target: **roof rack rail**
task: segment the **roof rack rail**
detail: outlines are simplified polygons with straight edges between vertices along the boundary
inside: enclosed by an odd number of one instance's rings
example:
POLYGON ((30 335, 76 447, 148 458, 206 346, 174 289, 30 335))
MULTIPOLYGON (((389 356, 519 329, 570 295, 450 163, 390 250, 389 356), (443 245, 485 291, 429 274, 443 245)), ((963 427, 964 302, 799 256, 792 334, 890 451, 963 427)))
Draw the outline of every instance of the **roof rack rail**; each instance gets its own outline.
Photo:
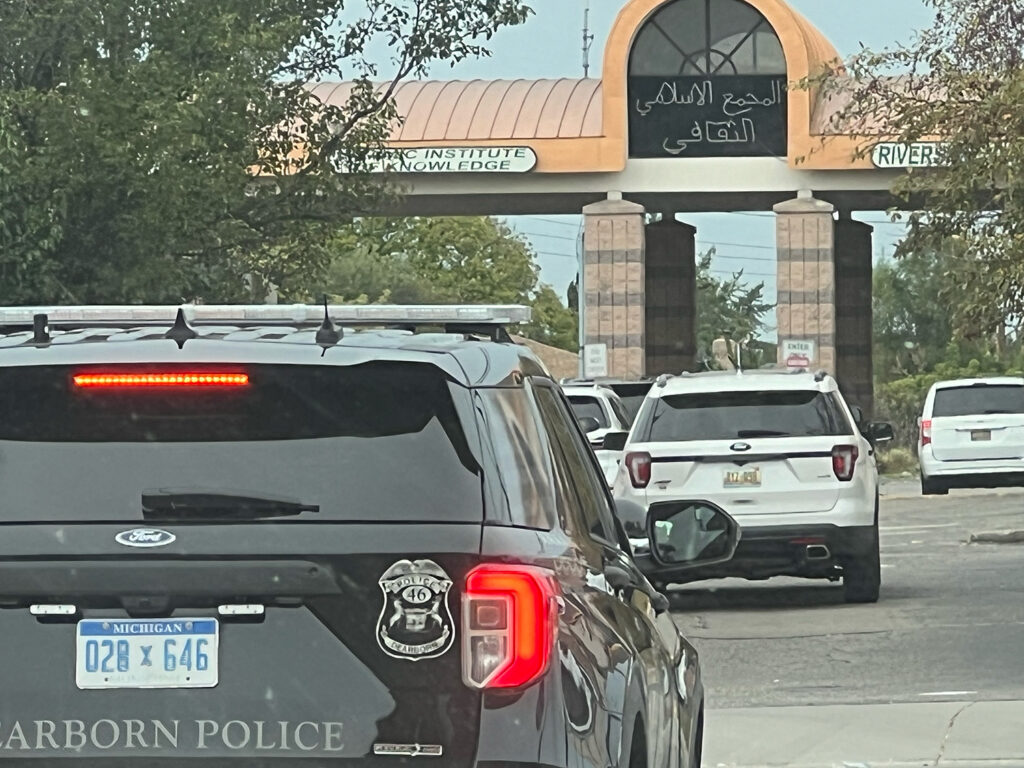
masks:
POLYGON ((325 311, 331 320, 342 326, 386 327, 413 330, 419 327, 442 327, 449 333, 487 336, 498 341, 512 341, 504 327, 531 321, 531 308, 519 305, 313 305, 302 304, 280 305, 186 305, 96 305, 28 307, 0 307, 0 330, 7 332, 22 330, 66 330, 103 327, 119 328, 173 325, 180 312, 188 326, 219 325, 247 327, 253 326, 319 327, 324 323, 325 311))
POLYGON ((666 373, 658 376, 655 382, 655 386, 660 388, 664 388, 669 380, 675 378, 675 375, 666 373))

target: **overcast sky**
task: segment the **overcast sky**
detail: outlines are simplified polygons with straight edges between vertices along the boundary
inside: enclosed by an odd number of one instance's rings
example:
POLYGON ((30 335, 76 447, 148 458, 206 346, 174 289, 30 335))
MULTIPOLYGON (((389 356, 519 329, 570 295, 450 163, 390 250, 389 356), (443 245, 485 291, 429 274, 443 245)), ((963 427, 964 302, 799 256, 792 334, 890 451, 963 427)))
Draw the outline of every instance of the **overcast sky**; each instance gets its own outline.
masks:
MULTIPOLYGON (((493 56, 487 59, 465 62, 453 68, 446 65, 435 68, 431 75, 440 79, 582 77, 581 43, 583 14, 588 0, 535 0, 531 3, 536 13, 526 25, 501 31, 491 44, 493 56)), ((932 17, 923 0, 789 0, 791 5, 816 25, 844 56, 856 52, 862 43, 872 49, 910 40, 915 31, 927 25, 932 17)), ((742 268, 751 281, 764 281, 770 300, 775 301, 774 217, 770 214, 689 215, 684 220, 698 227, 699 249, 704 250, 715 244, 720 255, 712 266, 721 276, 742 268)), ((576 238, 579 230, 579 217, 519 217, 511 223, 530 237, 537 251, 544 281, 552 284, 562 296, 577 270, 576 238)), ((595 37, 591 54, 591 76, 600 76, 604 44, 616 16, 626 0, 589 0, 591 25, 595 37)), ((868 213, 857 216, 876 225, 876 256, 890 251, 902 228, 887 222, 883 213, 868 213)))

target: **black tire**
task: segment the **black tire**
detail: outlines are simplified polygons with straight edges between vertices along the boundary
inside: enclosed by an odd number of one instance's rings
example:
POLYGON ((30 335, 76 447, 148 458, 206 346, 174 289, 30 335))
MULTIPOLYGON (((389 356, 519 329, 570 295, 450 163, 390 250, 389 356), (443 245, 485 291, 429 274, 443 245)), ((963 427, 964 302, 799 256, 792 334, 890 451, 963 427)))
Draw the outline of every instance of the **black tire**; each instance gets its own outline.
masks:
POLYGON ((845 603, 876 603, 879 598, 881 577, 878 528, 877 521, 873 529, 872 541, 867 550, 857 555, 849 557, 843 561, 843 580, 845 603))
POLYGON ((921 480, 922 495, 948 495, 949 491, 949 487, 941 482, 941 481, 929 479, 922 475, 921 480))

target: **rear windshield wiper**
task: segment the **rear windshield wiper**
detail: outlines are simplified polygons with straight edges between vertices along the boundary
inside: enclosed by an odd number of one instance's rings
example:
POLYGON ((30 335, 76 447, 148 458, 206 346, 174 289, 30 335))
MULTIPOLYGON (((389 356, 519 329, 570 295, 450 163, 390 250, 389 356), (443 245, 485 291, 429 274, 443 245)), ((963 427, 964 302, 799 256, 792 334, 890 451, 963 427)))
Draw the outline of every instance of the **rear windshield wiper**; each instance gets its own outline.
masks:
POLYGON ((143 514, 146 519, 203 520, 249 520, 300 515, 307 512, 316 513, 320 510, 319 505, 306 504, 294 499, 279 498, 241 493, 231 493, 184 489, 158 489, 143 491, 141 498, 143 514))
POLYGON ((740 430, 736 433, 738 438, 771 437, 780 437, 791 436, 791 433, 773 430, 759 430, 754 429, 750 430, 740 430))

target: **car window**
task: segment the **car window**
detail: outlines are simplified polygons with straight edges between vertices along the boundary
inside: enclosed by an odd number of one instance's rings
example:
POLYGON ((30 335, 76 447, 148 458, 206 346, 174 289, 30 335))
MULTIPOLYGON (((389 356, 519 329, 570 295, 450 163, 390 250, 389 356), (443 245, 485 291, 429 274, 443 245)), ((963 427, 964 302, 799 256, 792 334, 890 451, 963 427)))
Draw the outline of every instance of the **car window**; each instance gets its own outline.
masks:
POLYGON ((1024 387, 1017 385, 971 385, 973 386, 942 388, 936 390, 932 412, 932 417, 947 417, 992 414, 1024 414, 1024 387))
POLYGON ((579 419, 586 417, 591 417, 597 420, 600 428, 605 429, 609 427, 609 422, 606 414, 598 398, 593 396, 572 395, 568 398, 576 418, 579 419))
POLYGON ((808 436, 829 436, 848 435, 853 431, 835 401, 825 394, 811 390, 794 391, 767 391, 713 392, 664 396, 656 400, 653 408, 648 410, 642 440, 649 441, 727 440, 759 437, 808 436))
POLYGON ((567 412, 554 388, 543 385, 535 386, 536 398, 544 421, 560 450, 565 461, 579 500, 581 513, 590 534, 605 541, 613 542, 617 540, 615 535, 611 508, 603 488, 603 481, 594 465, 591 450, 571 423, 567 412))
POLYGON ((85 369, 61 366, 0 368, 0 486, 4 487, 0 521, 141 519, 142 497, 166 491, 217 493, 290 500, 320 507, 313 520, 479 521, 483 518, 482 471, 470 447, 454 401, 469 398, 468 390, 452 385, 439 368, 422 364, 376 362, 353 366, 239 365, 249 383, 236 389, 141 390, 112 387, 83 388, 72 379, 85 369))
POLYGON ((632 422, 632 418, 622 403, 618 398, 610 398, 608 401, 611 408, 616 417, 624 428, 628 429, 632 422))
POLYGON ((539 428, 539 418, 536 407, 525 389, 517 388, 477 390, 480 405, 484 412, 487 436, 494 451, 503 493, 513 525, 549 530, 553 524, 553 512, 561 508, 556 485, 556 478, 552 460, 552 448, 546 434, 539 428))
POLYGON ((632 423, 636 418, 639 411, 644 401, 652 386, 652 382, 630 382, 612 384, 611 388, 618 396, 629 416, 628 423, 632 423))

